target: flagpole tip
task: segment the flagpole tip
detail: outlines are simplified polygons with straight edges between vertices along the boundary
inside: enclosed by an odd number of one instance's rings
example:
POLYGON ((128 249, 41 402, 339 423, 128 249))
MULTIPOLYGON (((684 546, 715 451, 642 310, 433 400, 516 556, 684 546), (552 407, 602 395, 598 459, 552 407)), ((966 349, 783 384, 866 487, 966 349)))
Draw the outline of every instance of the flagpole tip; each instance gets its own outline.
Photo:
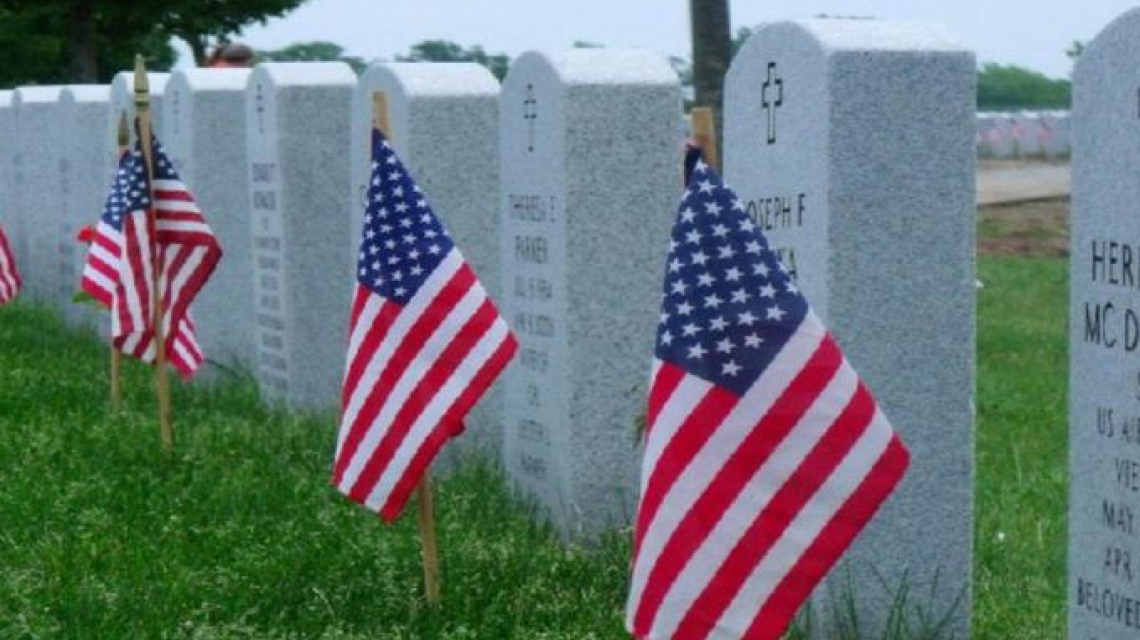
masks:
POLYGON ((124 109, 120 114, 117 137, 117 143, 119 147, 125 147, 129 145, 129 141, 130 137, 127 113, 124 109))
POLYGON ((145 93, 149 93, 149 81, 146 70, 145 59, 141 54, 136 54, 134 70, 134 86, 136 95, 140 95, 145 93))

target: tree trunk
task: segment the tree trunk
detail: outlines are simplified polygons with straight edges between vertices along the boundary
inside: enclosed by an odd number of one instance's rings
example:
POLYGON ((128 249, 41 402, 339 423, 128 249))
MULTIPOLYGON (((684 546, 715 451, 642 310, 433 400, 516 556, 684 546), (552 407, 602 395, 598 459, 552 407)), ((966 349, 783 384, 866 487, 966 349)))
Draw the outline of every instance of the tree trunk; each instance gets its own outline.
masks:
POLYGON ((204 67, 208 66, 209 58, 207 51, 206 36, 195 34, 191 35, 183 33, 179 33, 178 35, 190 48, 194 58, 196 67, 204 67))
POLYGON ((690 0, 693 62, 693 79, 695 91, 695 106, 711 106, 714 111, 718 140, 722 130, 721 120, 724 77, 731 60, 731 32, 728 0, 690 0))
POLYGON ((89 0, 79 0, 73 4, 70 19, 69 50, 69 81, 75 83, 96 83, 98 79, 98 69, 96 49, 96 20, 94 4, 89 0))

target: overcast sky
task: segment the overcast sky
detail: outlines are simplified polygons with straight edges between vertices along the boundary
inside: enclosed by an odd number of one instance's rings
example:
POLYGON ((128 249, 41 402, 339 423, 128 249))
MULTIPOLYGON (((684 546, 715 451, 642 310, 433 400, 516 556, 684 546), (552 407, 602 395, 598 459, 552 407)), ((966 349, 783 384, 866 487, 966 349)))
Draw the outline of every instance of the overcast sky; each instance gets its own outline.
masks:
MULTIPOLYGON (((570 46, 577 39, 611 46, 642 47, 664 54, 691 57, 688 27, 688 2, 682 0, 310 0, 286 17, 247 30, 241 39, 256 48, 275 49, 300 41, 325 40, 340 44, 351 54, 370 60, 407 52, 412 44, 429 39, 447 39, 468 47, 481 44, 490 53, 506 53, 513 57, 529 49, 551 50, 570 46)), ((1023 65, 1054 77, 1068 77, 1072 66, 1064 52, 1075 39, 1088 41, 1112 19, 1135 4, 1133 0, 739 0, 731 0, 733 30, 763 22, 821 14, 862 16, 943 23, 955 31, 963 43, 977 51, 979 61, 1023 65)))

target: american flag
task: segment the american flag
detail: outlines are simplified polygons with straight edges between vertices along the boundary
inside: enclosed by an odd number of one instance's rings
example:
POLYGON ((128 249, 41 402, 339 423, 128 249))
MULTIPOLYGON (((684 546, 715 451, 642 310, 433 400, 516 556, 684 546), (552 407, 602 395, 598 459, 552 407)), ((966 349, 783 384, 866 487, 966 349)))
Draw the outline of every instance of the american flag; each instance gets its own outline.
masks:
POLYGON ((372 169, 360 249, 342 401, 342 412, 332 480, 339 491, 390 521, 396 518, 431 461, 449 438, 460 433, 464 416, 500 373, 518 348, 516 339, 384 136, 374 129, 372 143, 372 169))
POLYGON ((810 308, 734 194, 706 163, 697 159, 683 197, 671 240, 649 397, 639 510, 635 526, 634 559, 626 625, 640 639, 779 638, 803 602, 900 480, 908 463, 907 451, 831 337, 810 308))
POLYGON ((190 378, 205 358, 195 338, 189 306, 220 260, 221 248, 186 187, 181 181, 156 139, 153 145, 154 170, 153 187, 155 222, 153 226, 148 214, 152 204, 140 143, 121 156, 115 179, 89 249, 80 288, 112 311, 112 342, 121 351, 147 362, 153 362, 156 355, 152 322, 154 298, 152 280, 156 239, 161 259, 159 289, 162 294, 164 334, 169 361, 183 377, 190 378))
POLYGON ((21 287, 22 282, 15 262, 15 258, 4 230, 0 227, 0 304, 8 303, 15 298, 21 287))

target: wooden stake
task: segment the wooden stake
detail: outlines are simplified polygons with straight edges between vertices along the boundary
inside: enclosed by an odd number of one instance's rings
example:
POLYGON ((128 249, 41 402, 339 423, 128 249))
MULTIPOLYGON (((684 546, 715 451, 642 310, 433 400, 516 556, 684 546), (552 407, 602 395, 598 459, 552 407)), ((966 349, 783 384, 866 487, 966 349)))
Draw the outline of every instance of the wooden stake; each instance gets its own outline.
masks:
MULTIPOLYGON (((112 410, 116 412, 122 410, 121 367, 121 352, 114 346, 113 341, 110 347, 111 355, 110 386, 110 396, 112 410)), ((125 110, 120 114, 117 139, 118 153, 117 158, 122 156, 129 148, 130 135, 127 114, 125 110)))
MULTIPOLYGON (((422 545, 425 588, 428 603, 433 608, 438 608, 440 603, 439 559, 430 482, 430 470, 426 470, 417 488, 418 504, 418 515, 417 519, 422 545)), ((378 129, 391 141, 392 137, 386 94, 380 91, 375 91, 372 98, 373 126, 378 129)))
POLYGON ((155 230, 152 270, 152 289, 154 297, 152 307, 152 322, 156 353, 154 366, 156 393, 158 397, 161 436, 163 449, 169 452, 173 448, 174 436, 171 414, 171 403, 169 381, 166 368, 167 356, 166 352, 162 295, 160 288, 162 265, 157 240, 157 228, 153 189, 154 160, 152 156, 152 141, 149 84, 143 57, 136 54, 134 85, 135 89, 135 101, 139 130, 138 134, 148 183, 151 187, 150 201, 152 205, 148 211, 150 229, 155 230))
POLYGON ((708 107, 694 107, 691 111, 690 117, 693 136, 698 145, 702 149, 704 161, 714 169, 720 171, 714 116, 712 108, 708 107))

